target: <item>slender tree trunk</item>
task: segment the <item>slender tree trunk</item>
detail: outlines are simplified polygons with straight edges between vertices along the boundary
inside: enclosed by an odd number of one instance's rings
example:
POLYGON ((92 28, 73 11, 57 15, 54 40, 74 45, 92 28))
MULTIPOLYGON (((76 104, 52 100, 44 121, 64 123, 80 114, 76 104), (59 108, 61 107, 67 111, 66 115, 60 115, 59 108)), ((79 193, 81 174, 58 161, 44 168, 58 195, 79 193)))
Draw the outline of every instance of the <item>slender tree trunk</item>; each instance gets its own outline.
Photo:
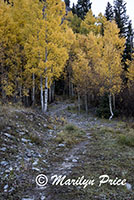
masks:
POLYGON ((112 101, 111 94, 110 92, 109 99, 109 105, 111 116, 110 115, 109 119, 110 121, 113 117, 114 116, 112 108, 112 101))
POLYGON ((33 82, 32 95, 32 104, 34 107, 35 101, 35 74, 33 72, 32 76, 33 82))
MULTIPOLYGON (((109 120, 111 120, 112 119, 114 114, 113 115, 112 104, 112 100, 111 93, 110 91, 109 98, 109 105, 111 117, 110 115, 109 120)), ((110 80, 110 88, 112 88, 112 83, 111 70, 111 66, 109 64, 109 70, 110 78, 109 76, 110 80)))
MULTIPOLYGON (((45 89, 44 96, 45 94, 44 99, 44 105, 43 112, 46 112, 47 111, 48 97, 48 77, 46 77, 45 80, 45 89)), ((44 6, 43 11, 43 18, 46 22, 47 20, 47 15, 45 11, 46 7, 47 6, 44 6)), ((46 63, 47 62, 48 50, 46 45, 45 49, 45 58, 44 62, 46 63)), ((46 44, 48 43, 47 38, 47 29, 46 27, 45 34, 45 38, 46 44)), ((45 74, 47 71, 47 66, 44 71, 45 74)))
POLYGON ((85 93, 85 106, 86 114, 88 114, 88 106, 87 95, 85 93))
POLYGON ((45 91, 44 96, 45 94, 44 101, 44 112, 48 111, 47 110, 48 102, 48 78, 46 76, 45 81, 45 91))
MULTIPOLYGON (((44 96, 45 94, 44 101, 44 108, 43 112, 45 113, 47 111, 48 101, 48 77, 46 77, 45 80, 45 89, 44 96)), ((47 49, 46 47, 45 56, 45 64, 47 61, 47 49)), ((46 67, 45 72, 46 74, 47 69, 46 67)))
POLYGON ((41 102, 41 108, 43 112, 43 89, 42 76, 40 78, 40 84, 41 92, 40 96, 41 102))
POLYGON ((78 111, 80 115, 80 94, 78 92, 78 111))

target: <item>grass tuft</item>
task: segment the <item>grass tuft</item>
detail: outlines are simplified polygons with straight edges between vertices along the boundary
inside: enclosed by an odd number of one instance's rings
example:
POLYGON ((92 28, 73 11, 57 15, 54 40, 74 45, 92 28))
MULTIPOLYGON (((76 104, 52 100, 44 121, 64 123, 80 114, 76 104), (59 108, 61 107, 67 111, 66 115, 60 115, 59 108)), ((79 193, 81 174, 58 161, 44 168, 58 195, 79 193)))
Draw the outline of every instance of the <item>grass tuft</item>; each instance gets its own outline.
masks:
POLYGON ((130 133, 126 135, 122 134, 120 134, 118 138, 118 142, 123 145, 128 145, 126 146, 134 147, 134 134, 130 133))
POLYGON ((67 124, 62 131, 61 131, 57 134, 56 141, 59 143, 66 143, 67 145, 71 145, 79 143, 80 141, 84 139, 85 132, 79 128, 72 124, 67 124))

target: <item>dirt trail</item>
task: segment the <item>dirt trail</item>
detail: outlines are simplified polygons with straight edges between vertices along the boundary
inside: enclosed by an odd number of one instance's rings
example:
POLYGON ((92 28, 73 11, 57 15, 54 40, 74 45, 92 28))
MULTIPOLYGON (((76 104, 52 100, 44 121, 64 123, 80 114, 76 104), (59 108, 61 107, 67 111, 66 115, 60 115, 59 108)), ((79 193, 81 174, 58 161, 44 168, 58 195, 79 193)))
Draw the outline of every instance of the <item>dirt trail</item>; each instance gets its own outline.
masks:
MULTIPOLYGON (((101 127, 105 126, 112 127, 116 126, 116 121, 108 122, 108 120, 104 121, 106 120, 97 119, 93 114, 89 114, 88 116, 84 113, 83 113, 79 115, 75 112, 73 112, 69 109, 75 106, 73 103, 61 102, 57 103, 53 105, 52 105, 47 114, 52 117, 63 117, 67 122, 75 125, 81 129, 82 129, 86 132, 85 140, 76 145, 75 145, 68 151, 67 152, 65 148, 61 147, 61 151, 60 151, 58 156, 61 160, 58 159, 56 163, 55 161, 53 166, 53 163, 50 168, 51 168, 50 173, 50 177, 54 175, 64 175, 69 176, 74 168, 78 168, 84 164, 87 150, 88 149, 90 148, 91 134, 91 129, 95 127, 101 127)), ((45 189, 46 193, 47 199, 56 199, 59 198, 55 196, 57 192, 56 191, 57 189, 50 185, 45 189)), ((65 189, 61 188, 58 191, 62 192, 65 189)), ((64 194, 62 198, 62 195, 59 200, 65 199, 64 198, 64 194)))
MULTIPOLYGON (((75 125, 80 128, 84 130, 86 134, 85 139, 85 140, 76 145, 75 145, 68 151, 66 151, 66 148, 62 147, 63 146, 57 148, 62 150, 57 152, 60 152, 55 157, 57 156, 57 160, 53 163, 53 161, 50 165, 49 172, 49 178, 53 176, 54 175, 64 175, 68 176, 71 174, 72 170, 74 167, 76 168, 83 164, 84 162, 85 157, 87 149, 90 145, 90 141, 91 137, 90 129, 95 125, 100 125, 101 127, 101 122, 91 115, 87 116, 88 115, 84 114, 79 115, 68 110, 67 108, 69 107, 73 107, 75 105, 71 103, 60 102, 53 105, 52 105, 47 114, 48 116, 55 117, 64 117, 64 118, 67 122, 75 125)), ((56 199, 56 192, 57 188, 54 188, 50 182, 50 186, 49 183, 45 189, 44 187, 45 193, 45 197, 48 199, 56 199)), ((59 191, 63 190, 61 187, 59 191)), ((63 194, 63 198, 64 200, 64 196, 63 194)), ((48 152, 48 153, 52 154, 49 152, 48 152)))
MULTIPOLYGON (((97 187, 97 182, 94 187, 89 187, 85 189, 82 187, 63 185, 65 186, 56 185, 52 185, 52 181, 51 177, 54 175, 66 176, 66 180, 71 179, 77 180, 80 177, 84 176, 85 178, 94 177, 98 180, 98 175, 106 173, 111 174, 112 177, 117 176, 121 177, 121 172, 124 173, 134 165, 130 163, 125 168, 124 162, 129 156, 131 162, 131 157, 130 150, 133 153, 132 149, 125 148, 125 152, 121 145, 117 144, 118 135, 115 134, 117 129, 119 135, 123 130, 126 125, 121 123, 119 128, 117 119, 110 121, 97 118, 91 111, 87 116, 84 112, 78 115, 73 103, 65 102, 58 102, 51 104, 47 113, 47 116, 37 112, 27 110, 15 113, 7 118, 11 120, 13 125, 15 124, 15 134, 13 130, 14 126, 8 126, 2 131, 3 145, 1 148, 2 155, 9 155, 5 153, 11 152, 10 146, 15 149, 12 155, 6 159, 3 158, 1 162, 2 170, 1 175, 4 181, 2 181, 4 190, 1 195, 0 199, 5 200, 5 199, 14 200, 81 200, 98 199, 96 200, 123 199, 121 198, 116 198, 118 194, 118 188, 112 193, 110 188, 106 187, 101 189, 97 187), (65 132, 66 123, 75 125, 86 132, 80 137, 76 134, 75 139, 76 143, 67 143, 66 137, 68 137, 72 140, 72 132, 65 132), (38 174, 43 174, 47 176, 48 182, 45 187, 39 187, 35 180, 38 174), (57 140, 62 128, 62 124, 63 126, 64 140, 57 140), (111 196, 106 196, 103 191, 109 191, 111 196), (14 123, 13 115, 17 119, 14 123), (123 170, 122 166, 124 166, 124 172, 123 170)), ((119 194, 123 196, 125 195, 124 189, 122 189, 122 193, 119 194)), ((130 175, 128 183, 131 185, 131 177, 130 175)), ((132 198, 126 198, 126 200, 130 200, 132 198)))
MULTIPOLYGON (((114 149, 110 153, 110 146, 112 146, 112 142, 115 141, 115 138, 107 139, 107 144, 109 141, 109 146, 105 147, 106 144, 101 146, 103 143, 103 136, 106 143, 104 134, 101 138, 94 136, 95 132, 100 133, 99 131, 104 129, 111 130, 115 130, 119 121, 115 120, 110 121, 98 118, 91 112, 87 115, 84 113, 78 115, 76 111, 73 110, 74 104, 66 102, 58 102, 50 106, 47 115, 52 117, 53 119, 64 118, 67 123, 73 124, 80 128, 80 129, 84 130, 85 134, 84 140, 75 145, 68 147, 63 143, 57 144, 53 142, 54 148, 51 148, 52 144, 48 150, 48 157, 47 162, 49 163, 49 167, 46 172, 49 181, 47 185, 43 188, 36 186, 37 193, 31 200, 85 200, 94 199, 101 200, 118 199, 122 199, 122 197, 120 198, 115 197, 115 194, 111 193, 111 197, 104 195, 96 183, 95 187, 90 187, 87 191, 80 186, 64 185, 62 187, 60 184, 56 185, 52 185, 53 180, 50 178, 55 175, 64 177, 66 176, 65 180, 70 180, 74 179, 76 180, 83 176, 85 179, 91 175, 92 177, 96 177, 96 182, 98 177, 96 176, 106 173, 105 171, 108 171, 108 173, 111 173, 113 168, 113 164, 110 164, 111 160, 110 154, 113 154, 112 158, 116 160, 118 149, 114 156, 114 149), (95 191, 97 194, 95 197, 95 191), (91 194, 89 193, 91 189, 91 194), (111 169, 111 171, 108 170, 111 169)), ((120 171, 120 165, 117 164, 118 171, 120 171)), ((53 139, 56 135, 52 135, 53 139)), ((130 198, 126 198, 126 200, 132 199, 130 198)), ((118 187, 116 193, 118 194, 118 187)), ((110 137, 107 134, 106 137, 110 137)), ((115 160, 114 163, 115 166, 115 160)), ((107 190, 107 188, 104 189, 107 190)))
MULTIPOLYGON (((75 105, 71 103, 59 102, 60 103, 57 103, 52 106, 51 107, 48 112, 47 115, 53 117, 64 117, 68 124, 69 123, 73 124, 82 129, 86 132, 85 140, 75 145, 68 151, 67 151, 62 146, 57 148, 61 148, 61 152, 58 153, 62 155, 58 155, 59 158, 60 156, 60 160, 58 159, 54 164, 50 165, 50 172, 49 177, 51 177, 54 175, 64 175, 69 176, 71 173, 73 168, 79 166, 80 162, 83 162, 83 157, 86 152, 86 150, 90 144, 90 139, 91 137, 88 126, 89 126, 92 120, 92 124, 94 120, 92 117, 87 118, 87 116, 85 115, 78 116, 78 115, 71 112, 66 108, 71 107, 72 107, 75 105), (62 163, 61 161, 62 159, 62 163)), ((50 184, 45 188, 44 187, 45 192, 45 196, 48 200, 51 199, 57 199, 56 194, 56 188, 50 184)), ((64 196, 63 194, 63 198, 64 200, 64 196)), ((62 189, 63 188, 59 189, 62 190, 62 189)))

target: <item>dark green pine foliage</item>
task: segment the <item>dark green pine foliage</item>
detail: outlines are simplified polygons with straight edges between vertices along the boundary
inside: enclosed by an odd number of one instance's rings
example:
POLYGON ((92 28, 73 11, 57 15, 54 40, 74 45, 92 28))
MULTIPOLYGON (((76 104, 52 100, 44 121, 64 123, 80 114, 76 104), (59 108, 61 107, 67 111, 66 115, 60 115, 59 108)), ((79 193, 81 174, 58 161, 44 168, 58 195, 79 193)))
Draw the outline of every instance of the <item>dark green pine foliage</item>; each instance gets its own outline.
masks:
POLYGON ((65 3, 67 7, 70 7, 70 0, 64 0, 65 3))
MULTIPOLYGON (((128 60, 127 59, 131 61, 132 60, 133 46, 133 37, 134 33, 133 32, 131 20, 130 19, 128 26, 127 33, 126 44, 123 57, 124 61, 128 60)), ((125 70, 127 70, 129 66, 126 64, 125 65, 125 70)))
MULTIPOLYGON (((132 59, 132 55, 133 41, 133 31, 131 21, 129 21, 129 18, 126 13, 126 2, 125 4, 124 0, 115 0, 114 3, 114 14, 115 20, 117 24, 120 29, 120 34, 121 38, 123 35, 126 39, 125 49, 123 55, 122 61, 124 64, 124 70, 127 71, 129 67, 126 63, 127 59, 130 60, 132 59)), ((124 80, 127 82, 127 79, 126 76, 124 80)))
POLYGON ((73 14, 76 14, 76 7, 74 3, 73 4, 72 9, 71 9, 73 14))
POLYGON ((108 21, 112 21, 114 18, 114 14, 112 5, 108 2, 107 5, 105 12, 105 17, 106 17, 108 21))
POLYGON ((126 42, 125 55, 124 53, 125 59, 126 60, 127 59, 131 60, 132 58, 133 43, 133 32, 131 20, 130 19, 128 26, 127 35, 126 42))
POLYGON ((120 36, 125 36, 126 38, 127 34, 128 20, 128 17, 126 13, 126 2, 125 4, 124 0, 114 0, 114 18, 117 24, 119 29, 120 29, 120 36))
POLYGON ((78 16, 79 17, 83 20, 88 11, 91 9, 91 4, 93 4, 89 1, 91 0, 78 0, 78 1, 76 5, 76 13, 78 16))

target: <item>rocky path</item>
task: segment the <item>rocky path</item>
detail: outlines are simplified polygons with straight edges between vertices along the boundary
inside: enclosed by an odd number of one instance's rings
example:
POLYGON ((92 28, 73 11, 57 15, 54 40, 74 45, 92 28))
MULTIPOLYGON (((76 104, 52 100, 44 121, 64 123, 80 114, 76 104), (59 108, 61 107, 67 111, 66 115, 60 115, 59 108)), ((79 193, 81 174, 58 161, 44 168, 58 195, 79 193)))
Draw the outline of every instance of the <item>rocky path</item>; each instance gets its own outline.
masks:
POLYGON ((85 141, 83 141, 71 148, 67 154, 66 156, 66 153, 64 157, 64 161, 61 165, 61 167, 59 166, 57 170, 60 172, 60 170, 65 171, 68 167, 70 168, 74 166, 75 165, 73 164, 78 162, 76 161, 80 159, 79 154, 81 155, 81 152, 85 152, 88 144, 89 146, 91 136, 90 134, 89 127, 88 127, 91 121, 91 118, 87 118, 87 116, 85 116, 84 119, 82 115, 80 116, 76 115, 78 114, 73 114, 66 109, 69 107, 73 107, 74 105, 75 104, 70 104, 60 103, 55 106, 55 110, 54 113, 52 107, 49 113, 49 114, 52 118, 54 115, 58 117, 64 117, 67 123, 76 125, 78 127, 81 129, 83 129, 86 133, 85 141))
MULTIPOLYGON (((86 134, 84 141, 81 142, 68 149, 63 145, 65 144, 61 144, 57 147, 58 151, 60 149, 57 160, 50 164, 49 173, 49 178, 50 180, 53 175, 65 175, 69 177, 73 170, 77 168, 80 166, 84 165, 84 162, 87 150, 90 146, 91 133, 91 129, 95 126, 102 127, 108 123, 103 122, 103 123, 92 115, 88 115, 84 114, 79 115, 68 110, 72 107, 74 107, 74 104, 67 103, 63 102, 59 102, 59 103, 52 105, 47 114, 53 118, 57 117, 58 118, 64 118, 68 124, 73 124, 83 130, 84 130, 86 134)), ((69 188, 60 187, 54 186, 51 185, 52 181, 49 182, 51 183, 47 185, 44 189, 44 195, 48 200, 55 199, 61 200, 64 199, 64 194, 59 197, 59 193, 63 194, 61 192, 65 190, 67 194, 69 188)), ((111 123, 110 126, 114 126, 114 123, 111 123)), ((55 153, 55 157, 56 159, 56 155, 55 153)), ((70 199, 66 198, 69 200, 72 200, 70 199)), ((75 199, 75 197, 72 198, 75 199)))
MULTIPOLYGON (((58 102, 55 104, 51 105, 47 114, 49 116, 54 119, 64 119, 68 123, 76 126, 85 131, 85 135, 84 140, 74 145, 69 147, 64 143, 54 143, 51 139, 55 138, 58 132, 57 131, 53 131, 49 140, 48 141, 47 155, 48 156, 42 155, 41 159, 44 159, 44 156, 47 164, 47 169, 44 169, 44 171, 40 171, 38 174, 42 173, 46 175, 48 179, 48 184, 44 187, 39 187, 37 184, 33 190, 33 196, 29 198, 24 198, 20 200, 87 200, 91 199, 102 200, 122 200, 124 197, 124 200, 131 200, 133 195, 129 193, 132 189, 132 185, 128 183, 127 191, 125 191, 125 188, 116 188, 113 192, 111 187, 107 187, 107 185, 102 189, 97 186, 85 189, 81 186, 63 185, 52 185, 52 180, 51 180, 54 175, 61 176, 65 176, 67 180, 72 178, 77 180, 78 178, 83 176, 86 178, 90 176, 96 177, 96 181, 99 175, 107 173, 114 177, 115 175, 121 177, 122 166, 125 160, 120 158, 126 156, 126 159, 130 153, 128 149, 128 154, 121 149, 119 149, 123 147, 117 146, 116 140, 114 136, 114 130, 118 129, 117 121, 115 120, 110 121, 106 120, 102 120, 97 118, 90 112, 87 117, 85 113, 78 115, 76 111, 73 110, 74 104, 66 102, 58 102), (122 157, 117 153, 122 153, 122 157), (104 132, 100 133, 101 128, 104 132), (111 135, 107 133, 111 131, 111 135), (94 137, 94 133, 98 135, 94 137), (118 160, 117 156, 119 156, 119 160, 118 160), (109 193, 105 193, 106 190, 109 193)), ((127 170, 127 166, 126 168, 123 170, 127 170)))
MULTIPOLYGON (((84 175, 84 167, 89 161, 88 157, 90 149, 90 145, 92 138, 92 129, 98 129, 104 126, 112 127, 116 126, 116 122, 109 122, 106 120, 97 119, 93 114, 86 115, 85 113, 78 115, 76 110, 74 110, 74 104, 67 102, 58 102, 51 105, 46 115, 42 115, 41 113, 27 110, 17 110, 8 112, 8 117, 7 119, 10 123, 3 128, 1 132, 1 146, 0 150, 1 158, 1 171, 0 175, 2 187, 0 199, 3 200, 7 199, 10 200, 81 200, 85 200, 83 196, 78 197, 76 194, 80 188, 79 187, 59 186, 52 185, 51 177, 54 175, 64 175, 68 178, 72 178, 76 175, 76 179, 80 176, 84 175), (60 126, 62 126, 61 120, 66 121, 66 124, 72 124, 85 131, 84 139, 78 143, 68 147, 65 143, 58 143, 54 141, 61 128, 56 121, 60 121, 60 126), (38 186, 35 181, 37 175, 42 174, 47 175, 48 183, 45 187, 38 186)), ((1 115, 3 120, 5 120, 5 116, 1 115)))

